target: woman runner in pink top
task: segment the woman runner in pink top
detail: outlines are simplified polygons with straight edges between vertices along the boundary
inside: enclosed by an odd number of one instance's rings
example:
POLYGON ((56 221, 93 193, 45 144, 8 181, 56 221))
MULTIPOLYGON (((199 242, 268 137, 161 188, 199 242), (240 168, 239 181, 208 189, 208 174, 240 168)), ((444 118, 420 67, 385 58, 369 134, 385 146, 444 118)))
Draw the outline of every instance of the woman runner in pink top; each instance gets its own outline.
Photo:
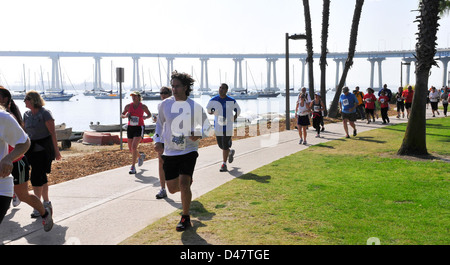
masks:
MULTIPOLYGON (((128 145, 129 149, 132 154, 132 165, 129 174, 136 174, 135 164, 138 157, 138 146, 140 142, 144 136, 144 131, 145 127, 144 120, 151 117, 151 114, 147 106, 141 103, 141 97, 140 93, 136 91, 131 93, 132 98, 133 102, 125 106, 124 110, 121 116, 123 118, 128 118, 127 136, 128 140, 128 145), (144 113, 148 115, 144 117, 144 113)), ((145 153, 140 153, 139 157, 138 166, 142 165, 145 157, 145 153)))

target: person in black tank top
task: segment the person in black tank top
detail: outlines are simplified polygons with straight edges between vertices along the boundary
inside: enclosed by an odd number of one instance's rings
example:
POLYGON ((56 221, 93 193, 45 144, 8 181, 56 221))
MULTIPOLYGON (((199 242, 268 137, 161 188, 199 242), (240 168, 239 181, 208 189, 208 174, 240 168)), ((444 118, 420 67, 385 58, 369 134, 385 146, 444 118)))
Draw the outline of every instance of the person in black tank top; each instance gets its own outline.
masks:
POLYGON ((323 122, 323 117, 322 113, 325 109, 325 108, 320 96, 320 93, 315 93, 315 95, 314 99, 311 103, 310 108, 311 106, 312 113, 313 127, 316 129, 317 133, 316 138, 320 138, 320 127, 323 122))

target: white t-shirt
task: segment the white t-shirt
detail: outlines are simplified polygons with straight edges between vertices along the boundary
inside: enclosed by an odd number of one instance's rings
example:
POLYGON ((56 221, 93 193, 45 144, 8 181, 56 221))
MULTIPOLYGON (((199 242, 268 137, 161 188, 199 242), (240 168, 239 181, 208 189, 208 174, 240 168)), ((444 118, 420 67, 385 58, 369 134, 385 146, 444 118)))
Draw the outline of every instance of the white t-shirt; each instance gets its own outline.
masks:
MULTIPOLYGON (((26 133, 22 129, 18 123, 15 118, 5 111, 0 109, 0 160, 4 158, 8 153, 8 145, 11 145, 13 147, 17 144, 25 143, 28 137, 26 133)), ((13 197, 13 178, 10 174, 7 178, 0 178, 0 196, 13 197)))
POLYGON ((301 116, 305 116, 309 114, 308 108, 308 104, 305 99, 304 104, 304 106, 301 106, 301 103, 299 102, 298 108, 297 115, 301 116))
POLYGON ((193 134, 196 136, 208 137, 211 132, 211 127, 205 111, 204 110, 201 105, 189 98, 185 101, 176 101, 174 95, 162 102, 158 110, 158 116, 154 138, 155 142, 159 142, 164 143, 164 155, 170 156, 183 155, 198 150, 199 141, 192 141, 189 137, 193 134))
POLYGON ((429 96, 430 102, 438 102, 440 97, 440 93, 436 88, 436 91, 434 92, 430 91, 429 96))

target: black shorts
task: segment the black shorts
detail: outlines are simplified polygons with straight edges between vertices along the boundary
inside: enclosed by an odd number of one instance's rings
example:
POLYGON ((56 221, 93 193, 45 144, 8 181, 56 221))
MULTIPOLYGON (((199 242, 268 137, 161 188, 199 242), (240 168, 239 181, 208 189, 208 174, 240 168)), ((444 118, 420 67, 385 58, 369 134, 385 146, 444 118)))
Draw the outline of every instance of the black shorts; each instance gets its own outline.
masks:
POLYGON ((128 126, 127 129, 127 138, 129 139, 133 139, 135 137, 144 137, 144 132, 145 126, 128 126))
POLYGON ((29 171, 30 169, 28 161, 25 155, 21 160, 18 161, 13 163, 13 168, 12 173, 11 173, 14 179, 14 185, 17 185, 22 184, 28 181, 29 179, 29 171))
POLYGON ((403 101, 397 101, 397 109, 398 113, 400 111, 404 112, 405 105, 403 101))
POLYGON ((309 126, 310 124, 310 122, 309 115, 302 115, 304 116, 299 115, 297 120, 297 124, 300 126, 309 126))
POLYGON ((48 183, 47 173, 51 173, 51 168, 52 160, 48 156, 47 151, 41 151, 37 152, 27 152, 27 158, 31 167, 31 173, 30 178, 32 186, 37 187, 43 186, 44 184, 48 183))
POLYGON ((223 150, 228 150, 232 145, 232 137, 230 136, 216 136, 216 138, 219 148, 223 150))
POLYGON ((374 115, 374 109, 370 109, 366 108, 365 111, 366 114, 369 114, 374 115))
POLYGON ((438 108, 438 102, 430 102, 432 110, 437 110, 438 108))
POLYGON ((356 112, 352 113, 346 113, 342 112, 342 119, 344 120, 346 119, 352 122, 356 121, 356 112))
POLYGON ((183 155, 175 156, 167 156, 163 155, 162 158, 164 162, 163 168, 165 175, 166 181, 178 178, 181 175, 188 175, 192 177, 198 155, 198 152, 194 151, 183 155))
POLYGON ((409 103, 405 102, 405 107, 406 109, 410 109, 412 105, 412 103, 409 103))

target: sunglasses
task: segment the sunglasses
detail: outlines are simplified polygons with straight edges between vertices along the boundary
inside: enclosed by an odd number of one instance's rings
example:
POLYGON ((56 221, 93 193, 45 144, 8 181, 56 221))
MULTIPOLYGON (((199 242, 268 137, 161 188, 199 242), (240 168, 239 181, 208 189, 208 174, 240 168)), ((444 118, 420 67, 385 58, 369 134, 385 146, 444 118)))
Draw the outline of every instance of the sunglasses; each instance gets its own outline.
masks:
POLYGON ((24 101, 31 100, 31 98, 30 97, 26 97, 25 96, 24 101))

